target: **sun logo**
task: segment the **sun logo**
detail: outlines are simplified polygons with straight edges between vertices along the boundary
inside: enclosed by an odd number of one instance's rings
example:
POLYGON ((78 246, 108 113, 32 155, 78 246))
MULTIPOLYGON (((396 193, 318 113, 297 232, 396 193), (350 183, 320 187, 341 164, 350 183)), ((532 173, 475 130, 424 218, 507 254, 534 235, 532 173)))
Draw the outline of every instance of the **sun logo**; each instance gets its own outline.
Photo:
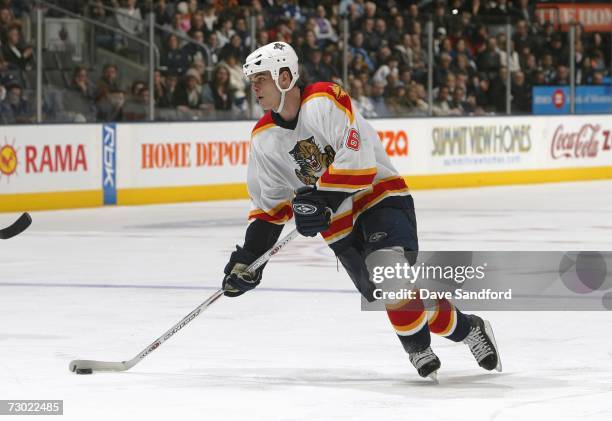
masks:
POLYGON ((335 84, 331 86, 331 89, 335 96, 337 100, 339 100, 343 97, 347 95, 345 91, 339 85, 335 84))
POLYGON ((18 163, 17 152, 14 146, 8 143, 5 137, 5 144, 0 147, 0 180, 3 175, 7 176, 7 180, 14 174, 16 173, 18 163))

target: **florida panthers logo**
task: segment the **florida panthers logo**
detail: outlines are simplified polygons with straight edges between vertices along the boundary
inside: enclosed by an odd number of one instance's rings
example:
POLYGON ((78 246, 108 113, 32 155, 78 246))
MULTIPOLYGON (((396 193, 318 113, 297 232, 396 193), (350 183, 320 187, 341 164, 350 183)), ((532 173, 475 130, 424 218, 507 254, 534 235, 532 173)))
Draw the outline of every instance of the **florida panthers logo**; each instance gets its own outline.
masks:
POLYGON ((306 185, 314 185, 318 179, 317 173, 326 168, 334 162, 335 152, 331 146, 325 146, 324 152, 321 152, 313 137, 307 139, 298 141, 295 147, 289 152, 300 168, 295 170, 295 174, 302 183, 306 185))

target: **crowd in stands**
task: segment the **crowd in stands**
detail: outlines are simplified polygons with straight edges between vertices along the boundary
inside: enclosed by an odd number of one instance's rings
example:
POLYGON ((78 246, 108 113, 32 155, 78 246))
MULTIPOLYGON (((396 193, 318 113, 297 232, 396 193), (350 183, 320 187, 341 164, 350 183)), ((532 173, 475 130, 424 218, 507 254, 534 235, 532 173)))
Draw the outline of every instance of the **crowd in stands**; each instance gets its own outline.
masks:
MULTIPOLYGON (((133 121, 146 119, 149 101, 154 101, 160 119, 249 118, 249 86, 242 74, 242 64, 251 50, 277 39, 293 45, 301 61, 300 84, 331 80, 343 85, 343 16, 348 18, 348 73, 345 87, 352 96, 354 104, 366 118, 428 115, 428 52, 427 21, 433 22, 433 101, 431 109, 436 116, 506 113, 506 80, 510 72, 512 113, 531 114, 533 85, 568 85, 570 77, 568 36, 552 24, 537 22, 534 2, 526 0, 448 0, 444 1, 290 0, 55 0, 57 6, 121 29, 124 34, 145 39, 148 13, 154 11, 156 24, 167 30, 155 30, 161 59, 154 75, 154 91, 150 92, 146 76, 125 80, 116 64, 108 62, 98 75, 86 64, 74 67, 71 80, 66 81, 63 109, 76 121, 133 121), (512 24, 511 53, 507 54, 506 23, 512 24), (256 28, 253 40, 249 26, 253 16, 256 28)), ((29 0, 0 0, 0 122, 26 122, 32 120, 32 99, 24 97, 24 89, 13 73, 32 71, 35 65, 32 44, 23 37, 23 21, 33 9, 29 0)), ((575 40, 575 80, 578 85, 606 83, 611 75, 611 33, 584 32, 578 25, 575 40)), ((130 37, 99 29, 94 38, 97 45, 119 54, 130 48, 130 37)), ((45 110, 53 110, 53 96, 46 95, 45 110)))

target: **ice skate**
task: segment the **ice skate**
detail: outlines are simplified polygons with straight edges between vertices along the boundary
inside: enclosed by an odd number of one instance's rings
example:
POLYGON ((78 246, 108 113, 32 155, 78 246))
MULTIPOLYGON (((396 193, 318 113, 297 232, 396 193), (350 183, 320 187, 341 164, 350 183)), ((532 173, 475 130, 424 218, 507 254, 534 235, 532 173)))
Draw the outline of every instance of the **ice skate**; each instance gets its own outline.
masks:
POLYGON ((409 357, 410 361, 417 370, 417 371, 420 376, 425 378, 428 377, 437 382, 437 371, 440 367, 441 363, 439 359, 432 350, 429 346, 427 348, 421 351, 417 352, 413 352, 409 353, 409 357))
POLYGON ((468 315, 472 325, 470 332, 463 342, 468 345, 474 357, 480 366, 487 370, 491 370, 496 369, 499 373, 503 370, 497 346, 491 326, 489 322, 475 315, 468 315))

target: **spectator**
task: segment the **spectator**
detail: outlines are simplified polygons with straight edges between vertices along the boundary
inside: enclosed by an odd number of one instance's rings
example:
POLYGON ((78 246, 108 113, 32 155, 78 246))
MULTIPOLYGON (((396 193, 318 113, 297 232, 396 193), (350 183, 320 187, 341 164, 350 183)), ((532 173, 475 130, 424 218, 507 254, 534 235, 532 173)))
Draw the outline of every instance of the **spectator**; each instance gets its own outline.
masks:
POLYGON ((389 29, 387 33, 387 38, 390 45, 395 46, 403 42, 403 36, 408 34, 404 24, 405 21, 403 16, 399 14, 393 17, 393 24, 389 29))
POLYGON ((97 84, 95 94, 95 98, 96 102, 100 101, 106 97, 111 91, 118 92, 120 91, 120 86, 118 76, 118 67, 114 64, 105 64, 103 68, 102 74, 97 84))
POLYGON ((172 21, 172 17, 174 12, 173 8, 173 4, 167 4, 166 0, 157 0, 154 7, 154 11, 157 24, 161 26, 170 26, 172 21))
POLYGON ((176 11, 174 17, 174 25, 178 26, 181 32, 188 33, 191 29, 191 16, 188 5, 186 2, 183 1, 178 3, 176 7, 176 11))
POLYGON ((450 54, 446 53, 441 53, 440 60, 438 66, 435 66, 434 70, 434 74, 433 78, 435 86, 439 86, 446 78, 449 73, 452 73, 450 68, 452 60, 450 54))
POLYGON ((227 44, 229 43, 230 39, 235 33, 233 27, 233 23, 231 19, 225 19, 220 21, 219 26, 221 27, 216 32, 218 43, 218 48, 221 49, 227 44))
POLYGON ((531 52, 534 52, 536 45, 529 31, 527 22, 525 20, 521 20, 516 23, 515 28, 515 33, 513 39, 516 49, 521 55, 525 54, 525 49, 527 49, 531 52))
POLYGON ((465 87, 461 86, 457 86, 452 94, 452 98, 450 102, 450 106, 452 110, 456 110, 458 115, 471 115, 474 111, 474 107, 467 100, 465 87))
POLYGON ((178 37, 174 34, 172 34, 168 37, 167 42, 166 51, 162 54, 161 65, 181 75, 186 71, 189 66, 189 58, 187 52, 179 47, 178 37))
POLYGON ((23 94, 23 89, 18 83, 12 82, 6 86, 6 91, 4 100, 0 104, 0 116, 5 124, 11 124, 15 123, 20 124, 30 123, 34 122, 34 117, 29 103, 23 94))
POLYGON ((304 66, 305 72, 304 79, 306 83, 313 83, 321 81, 331 81, 333 76, 332 74, 332 70, 328 67, 322 62, 322 51, 318 49, 314 49, 309 52, 308 60, 304 66))
POLYGON ((33 53, 33 48, 27 45, 22 41, 19 26, 13 25, 7 30, 6 41, 2 49, 2 53, 9 66, 21 70, 31 70, 34 64, 33 53))
POLYGON ((318 4, 316 11, 315 23, 314 32, 319 45, 321 48, 325 48, 329 43, 333 43, 337 42, 338 38, 330 22, 326 16, 327 14, 324 6, 318 4))
POLYGON ((412 86, 407 87, 405 98, 404 106, 406 107, 406 111, 407 115, 418 116, 422 116, 427 115, 428 110, 428 106, 426 102, 421 99, 418 94, 417 87, 412 85, 412 86))
POLYGON ((97 120, 105 122, 117 122, 124 121, 123 110, 125 102, 125 91, 118 88, 112 88, 97 104, 97 120))
POLYGON ((494 111, 500 113, 506 112, 506 91, 508 71, 506 67, 500 67, 497 77, 491 80, 490 91, 492 101, 491 102, 494 107, 494 111))
POLYGON ((176 90, 174 93, 173 106, 177 107, 179 112, 186 112, 190 110, 195 110, 199 109, 202 102, 202 85, 196 70, 191 68, 185 72, 182 83, 178 85, 176 90))
POLYGON ((246 49, 250 47, 252 42, 253 42, 250 35, 245 18, 240 17, 236 21, 235 29, 236 33, 241 39, 241 44, 247 53, 246 49))
POLYGON ((387 58, 386 63, 379 67, 375 73, 372 78, 375 83, 379 83, 383 85, 383 87, 386 86, 388 76, 392 74, 395 78, 399 79, 399 59, 395 56, 392 55, 387 58))
POLYGON ((493 77, 498 72, 501 65, 501 59, 500 57, 496 39, 494 38, 489 38, 485 49, 478 55, 477 60, 477 67, 480 72, 486 73, 488 77, 493 77))
POLYGON ((208 36, 205 43, 207 48, 210 53, 210 60, 208 61, 209 65, 215 65, 218 63, 220 50, 217 34, 215 32, 211 32, 208 36))
POLYGON ((242 110, 246 110, 246 80, 244 77, 242 66, 238 62, 236 56, 232 50, 228 50, 223 60, 219 62, 219 67, 223 67, 227 69, 229 76, 229 88, 232 93, 233 100, 236 107, 242 110))
POLYGON ((358 30, 353 33, 351 46, 349 50, 354 59, 357 56, 361 56, 370 71, 374 70, 374 64, 364 46, 364 34, 358 30))
POLYGON ((531 113, 531 88, 526 83, 524 72, 518 71, 513 74, 513 81, 511 89, 512 100, 511 105, 512 113, 524 114, 531 113))
POLYGON ((382 40, 376 32, 375 29, 375 19, 371 18, 368 18, 364 20, 362 31, 364 39, 363 46, 368 52, 374 54, 379 48, 382 40))
POLYGON ((512 74, 513 73, 521 70, 519 57, 517 53, 514 48, 514 43, 515 42, 511 41, 511 46, 510 63, 508 64, 507 54, 506 50, 506 46, 507 38, 505 33, 500 33, 497 38, 497 42, 499 49, 500 65, 509 68, 512 74))
POLYGON ((79 114, 84 121, 95 121, 96 109, 94 105, 95 93, 95 89, 88 76, 88 72, 86 68, 78 65, 74 70, 72 78, 67 91, 64 95, 63 103, 62 107, 57 107, 57 112, 65 111, 74 115, 79 114))
POLYGON ((140 9, 136 8, 136 0, 123 0, 123 6, 117 8, 117 12, 115 15, 116 20, 119 27, 126 32, 132 35, 139 35, 143 33, 144 29, 144 23, 140 11, 140 9))
POLYGON ((305 34, 304 43, 297 51, 301 57, 310 57, 310 52, 313 50, 319 49, 316 36, 314 30, 307 30, 305 34))
POLYGON ((434 100, 432 108, 433 114, 436 116, 440 116, 459 115, 459 111, 451 108, 450 99, 450 92, 448 86, 442 84, 438 91, 438 96, 434 100))
POLYGON ((199 29, 191 31, 190 36, 193 38, 194 42, 187 43, 182 49, 184 53, 187 57, 189 62, 192 63, 198 59, 202 59, 208 62, 212 62, 212 55, 209 49, 205 44, 204 32, 199 29))
POLYGON ((11 9, 7 7, 2 7, 0 10, 0 44, 5 41, 7 37, 7 33, 8 29, 15 26, 20 28, 19 22, 15 20, 13 13, 11 9))
POLYGON ((377 83, 375 82, 372 86, 372 90, 370 98, 373 106, 373 110, 377 117, 391 117, 391 112, 387 106, 386 102, 386 98, 384 96, 385 86, 381 83, 377 83))
POLYGON ((88 76, 88 69, 82 66, 78 66, 74 69, 72 79, 70 85, 70 89, 74 92, 78 93, 81 97, 85 99, 92 100, 95 98, 95 90, 88 76))
POLYGON ((597 71, 593 73, 592 83, 590 84, 595 85, 603 85, 604 83, 604 77, 602 72, 598 71, 597 71))
POLYGON ((163 95, 164 96, 160 97, 159 104, 160 107, 171 107, 173 103, 174 95, 176 91, 178 84, 178 75, 173 72, 169 72, 166 76, 164 82, 164 88, 163 95))
POLYGON ((215 11, 214 7, 209 4, 207 4, 204 8, 204 22, 206 26, 207 27, 208 33, 212 33, 217 22, 218 18, 216 14, 215 15, 215 11))
POLYGON ((131 94, 125 104, 123 111, 125 121, 142 121, 146 120, 148 113, 148 106, 150 99, 150 93, 145 81, 135 81, 132 85, 131 94))
POLYGON ((243 44, 242 38, 238 34, 234 34, 230 39, 230 43, 226 47, 231 49, 239 62, 243 64, 249 53, 245 46, 243 44))
POLYGON ((546 85, 550 85, 553 84, 557 77, 555 69, 553 64, 554 60, 552 55, 549 51, 543 55, 541 66, 541 71, 543 72, 546 85))
POLYGON ((202 103, 208 105, 216 111, 218 115, 228 115, 233 109, 234 98, 230 88, 230 76, 226 67, 222 66, 218 66, 214 71, 212 81, 203 88, 202 93, 202 103))
POLYGON ((570 76, 568 67, 561 64, 557 66, 556 75, 556 77, 553 83, 556 85, 569 85, 570 83, 570 76))
POLYGON ((155 68, 154 75, 154 100, 157 107, 166 107, 170 106, 171 101, 167 101, 166 88, 166 83, 164 79, 160 70, 155 68))
POLYGON ((409 67, 413 67, 413 63, 412 36, 408 33, 404 33, 401 38, 401 43, 394 46, 394 49, 398 55, 401 64, 409 67))
POLYGON ((352 103, 365 118, 377 117, 372 100, 365 95, 364 87, 363 83, 359 80, 354 80, 351 84, 351 91, 352 103))
POLYGON ((189 31, 193 33, 195 31, 202 31, 203 35, 207 32, 207 28, 204 21, 204 15, 202 10, 197 10, 191 13, 190 27, 189 31))

